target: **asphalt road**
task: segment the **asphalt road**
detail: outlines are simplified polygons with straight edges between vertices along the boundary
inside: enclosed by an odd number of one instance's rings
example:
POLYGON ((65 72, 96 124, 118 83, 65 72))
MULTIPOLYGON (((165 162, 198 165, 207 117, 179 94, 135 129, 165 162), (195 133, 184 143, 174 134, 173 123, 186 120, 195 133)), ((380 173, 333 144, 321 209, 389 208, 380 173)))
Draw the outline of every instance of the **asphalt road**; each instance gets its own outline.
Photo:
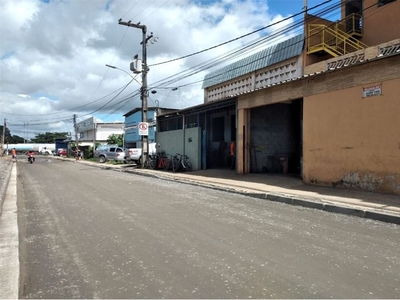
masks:
POLYGON ((73 162, 60 161, 50 158, 38 157, 35 164, 18 161, 18 208, 21 266, 20 298, 279 298, 400 298, 400 226, 381 222, 262 200, 220 191, 121 172, 100 169, 73 162))

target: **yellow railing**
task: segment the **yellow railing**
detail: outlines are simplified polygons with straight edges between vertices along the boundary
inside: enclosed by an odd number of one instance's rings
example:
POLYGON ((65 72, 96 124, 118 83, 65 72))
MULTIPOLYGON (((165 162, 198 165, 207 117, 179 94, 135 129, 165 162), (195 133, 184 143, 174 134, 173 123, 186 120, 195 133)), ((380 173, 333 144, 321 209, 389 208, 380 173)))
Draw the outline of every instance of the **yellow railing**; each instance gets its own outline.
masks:
POLYGON ((339 30, 346 33, 351 36, 356 37, 354 36, 362 37, 363 33, 363 20, 361 15, 359 14, 354 13, 349 15, 345 18, 341 20, 334 23, 333 24, 331 28, 335 30, 339 30))
MULTIPOLYGON (((346 20, 353 20, 354 19, 343 19, 344 23, 339 22, 332 24, 334 25, 329 26, 318 24, 310 24, 308 25, 307 54, 325 52, 330 54, 335 57, 343 55, 363 49, 367 48, 367 46, 341 29, 342 28, 344 29, 342 24, 346 24, 346 20)), ((356 28, 349 28, 351 32, 356 28)), ((352 24, 356 24, 353 21, 352 24)))

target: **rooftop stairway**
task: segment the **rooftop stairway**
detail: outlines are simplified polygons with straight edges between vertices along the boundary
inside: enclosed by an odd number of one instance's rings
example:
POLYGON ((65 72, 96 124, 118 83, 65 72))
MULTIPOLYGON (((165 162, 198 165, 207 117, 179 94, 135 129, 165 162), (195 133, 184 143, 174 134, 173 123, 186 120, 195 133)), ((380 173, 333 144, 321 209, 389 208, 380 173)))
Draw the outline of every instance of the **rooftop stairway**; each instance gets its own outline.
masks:
POLYGON ((308 24, 307 47, 307 54, 324 54, 328 53, 334 57, 341 56, 353 52, 367 48, 368 46, 357 39, 356 37, 362 37, 362 17, 357 14, 351 14, 344 19, 331 24, 332 25, 312 24, 308 24))

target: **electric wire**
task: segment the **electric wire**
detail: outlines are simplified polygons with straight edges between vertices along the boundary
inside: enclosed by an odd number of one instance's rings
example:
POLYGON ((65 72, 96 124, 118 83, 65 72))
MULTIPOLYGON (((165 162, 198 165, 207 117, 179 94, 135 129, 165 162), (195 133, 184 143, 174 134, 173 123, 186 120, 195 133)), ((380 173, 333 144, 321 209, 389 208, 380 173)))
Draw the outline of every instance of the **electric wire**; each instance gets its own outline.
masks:
POLYGON ((122 17, 122 18, 126 16, 140 1, 141 0, 139 0, 125 13, 122 17))
MULTIPOLYGON (((209 63, 205 64, 203 62, 203 67, 201 67, 202 63, 195 67, 197 68, 193 74, 193 67, 177 74, 181 74, 185 72, 185 71, 189 72, 188 71, 192 70, 192 74, 186 75, 181 78, 177 78, 173 80, 171 79, 168 81, 164 81, 165 79, 158 81, 148 87, 152 88, 163 88, 162 85, 169 84, 172 82, 177 82, 177 80, 181 80, 185 79, 194 74, 196 74, 201 71, 204 70, 204 67, 207 67, 215 61, 210 61, 209 63), (159 84, 158 86, 154 84, 159 84)), ((104 108, 120 95, 122 91, 126 89, 126 87, 133 81, 130 81, 118 94, 105 104, 99 108, 87 114, 82 115, 85 116, 91 114, 92 114, 101 110, 104 108)), ((180 86, 181 87, 199 83, 204 81, 202 78, 202 80, 185 84, 180 86)), ((58 119, 58 121, 63 122, 63 121, 67 122, 72 120, 71 118, 67 118, 62 120, 58 119)), ((177 60, 177 59, 173 59, 175 60, 170 60, 162 63, 154 64, 153 65, 153 66, 166 63, 177 60)), ((37 125, 45 125, 50 123, 33 123, 32 126, 37 125)), ((261 39, 262 40, 266 40, 272 36, 276 35, 278 33, 273 33, 275 34, 270 35, 265 38, 261 39)), ((370 8, 375 6, 378 4, 374 4, 362 10, 365 11, 370 8)), ((217 61, 228 56, 233 54, 229 54, 225 55, 221 58, 214 59, 217 61)), ((110 94, 108 96, 102 97, 103 98, 90 102, 92 103, 96 102, 104 98, 109 96, 110 94)), ((90 103, 85 104, 77 108, 79 108, 84 107, 89 105, 90 103)), ((191 56, 205 51, 199 51, 195 53, 194 52, 191 56)), ((179 58, 178 59, 183 59, 189 56, 187 55, 179 58)), ((247 45, 247 46, 241 48, 241 50, 247 48, 251 46, 247 45)), ((12 124, 12 126, 24 126, 22 125, 16 124, 12 124)), ((321 4, 309 9, 310 10, 321 5, 321 4)), ((166 78, 167 79, 176 75, 176 74, 166 78)), ((236 53, 240 50, 237 50, 232 53, 236 53)), ((332 1, 332 0, 328 1, 323 2, 326 3, 332 1)), ((300 25, 297 21, 296 26, 300 25)), ((120 101, 120 102, 125 100, 126 101, 128 100, 126 99, 120 101)), ((282 34, 282 30, 281 29, 280 34, 282 34)), ((214 47, 210 48, 207 49, 213 49, 214 47)), ((319 14, 318 14, 314 16, 319 16, 319 14)), ((133 97, 129 97, 130 100, 133 97)), ((288 30, 287 28, 284 30, 288 30)), ((224 44, 219 44, 222 45, 224 44)), ((115 92, 111 93, 112 94, 115 92)), ((63 111, 59 112, 60 113, 63 111)), ((27 115, 22 115, 25 116, 27 115)))
MULTIPOLYGON (((134 80, 133 78, 132 80, 130 80, 128 84, 127 84, 119 91, 117 95, 116 95, 99 108, 95 110, 85 114, 81 116, 81 117, 93 114, 98 111, 106 107, 120 95, 134 80)), ((45 122, 43 121, 38 123, 33 122, 29 122, 29 123, 31 126, 38 125, 50 125, 54 123, 53 121, 51 122, 45 122)), ((16 125, 18 124, 9 123, 10 125, 15 126, 23 126, 22 124, 16 125)), ((60 120, 58 121, 66 121, 70 119, 71 118, 67 118, 68 119, 60 120)))
MULTIPOLYGON (((179 75, 185 72, 185 71, 175 74, 169 77, 178 76, 182 76, 178 78, 177 78, 164 82, 162 80, 154 83, 150 86, 154 86, 151 88, 158 88, 163 84, 167 84, 169 85, 187 78, 204 70, 205 69, 199 69, 196 71, 192 71, 192 73, 188 75, 183 76, 179 75), (155 85, 159 83, 159 86, 155 85)), ((204 78, 190 83, 189 83, 177 86, 179 87, 186 86, 199 83, 200 82, 204 82, 204 78)), ((327 12, 332 12, 333 9, 336 9, 335 5, 333 6, 323 10, 324 14, 327 12)), ((248 63, 248 64, 239 66, 233 70, 240 68, 242 68, 249 64, 253 63, 254 63, 254 60, 248 63)), ((278 32, 268 36, 267 39, 271 36, 277 35, 277 34, 281 35, 282 34, 282 30, 278 32)), ((365 11, 377 5, 378 4, 373 4, 368 7, 362 10, 365 11)), ((207 64, 207 66, 211 64, 216 65, 216 61, 211 61, 211 62, 207 64)), ((216 74, 215 76, 207 78, 208 79, 209 79, 220 76, 220 74, 216 74)), ((306 42, 306 40, 311 37, 306 36, 303 42, 306 42)), ((284 51, 288 48, 286 47, 277 51, 284 51)), ((295 24, 291 26, 294 27, 292 26, 297 26, 300 24, 295 24)), ((317 17, 320 15, 315 15, 311 17, 317 17)), ((289 47, 295 45, 293 44, 289 45, 287 46, 289 47)), ((258 59, 263 59, 266 57, 261 57, 258 59)), ((187 70, 193 70, 193 68, 189 69, 187 70)), ((300 22, 304 24, 304 21, 300 22)), ((246 48, 250 46, 248 46, 243 47, 246 48)), ((342 5, 341 2, 340 5, 342 5)), ((286 30, 288 29, 283 29, 286 30)), ((234 51, 233 54, 235 53, 234 51)))
MULTIPOLYGON (((153 66, 158 65, 177 60, 178 59, 183 59, 187 57, 191 56, 216 48, 217 46, 221 46, 226 44, 230 42, 250 35, 264 29, 278 24, 288 19, 289 18, 284 18, 286 19, 281 20, 257 30, 242 36, 229 41, 210 48, 187 55, 183 57, 161 63, 150 65, 153 66)), ((215 60, 210 62, 201 68, 191 72, 191 73, 185 75, 181 75, 189 71, 193 69, 193 68, 178 73, 180 77, 169 81, 165 84, 170 84, 170 83, 179 81, 189 77, 202 71, 210 65, 213 64, 215 67, 215 60)), ((123 88, 124 89, 104 105, 97 109, 93 111, 80 116, 81 117, 89 115, 99 111, 107 107, 107 105, 115 99, 130 83, 123 88)), ((288 28, 284 28, 284 29, 274 33, 274 34, 267 36, 267 39, 271 39, 271 37, 280 34, 285 31, 289 30, 291 27, 295 27, 300 24, 296 24, 288 28)), ((328 0, 313 7, 308 10, 312 10, 324 4, 331 2, 333 0, 328 0)), ((90 102, 76 108, 74 109, 79 109, 87 106, 92 103, 99 101, 100 99, 90 102)), ((239 52, 246 48, 248 48, 260 42, 259 40, 258 42, 250 44, 244 47, 240 48, 239 52)), ((182 85, 182 87, 199 83, 204 80, 200 80, 198 81, 182 85)), ((290 17, 291 18, 304 12, 302 11, 290 17)), ((222 57, 228 57, 233 54, 229 54, 222 57)), ((261 41, 266 40, 264 37, 261 41)), ((158 88, 156 86, 152 88, 158 88)), ((237 53, 238 51, 232 52, 237 53)), ((175 75, 169 76, 171 77, 175 75)), ((100 98, 102 99, 106 97, 100 98)), ((240 54, 243 55, 243 53, 240 54)))
MULTIPOLYGON (((154 88, 158 88, 162 85, 169 85, 205 70, 212 66, 212 68, 223 63, 229 60, 232 60, 237 57, 245 54, 244 49, 247 52, 251 51, 254 52, 254 46, 258 44, 260 46, 264 45, 260 43, 264 43, 278 36, 278 37, 287 32, 293 32, 293 28, 298 28, 299 26, 305 24, 303 20, 288 26, 290 27, 284 27, 280 30, 276 31, 270 35, 263 38, 251 41, 244 46, 234 49, 229 53, 221 55, 221 56, 199 64, 186 70, 180 72, 175 74, 156 82, 151 84, 154 88), (180 76, 177 78, 173 79, 174 76, 180 76), (187 75, 185 75, 186 72, 191 72, 187 75), (171 80, 165 81, 170 78, 171 80)), ((323 10, 316 15, 317 16, 325 15, 327 12, 331 12, 337 8, 337 4, 323 10)), ((288 39, 285 35, 282 39, 288 39)))
MULTIPOLYGON (((147 66, 151 67, 154 66, 168 63, 172 62, 186 58, 205 52, 216 48, 230 43, 238 40, 264 30, 271 27, 279 24, 290 19, 299 15, 304 14, 304 11, 302 11, 297 13, 292 16, 287 17, 272 24, 263 27, 246 34, 227 41, 213 46, 193 53, 177 58, 162 62, 156 63, 147 66)), ((311 8, 309 10, 313 9, 330 2, 334 0, 327 0, 311 8)))

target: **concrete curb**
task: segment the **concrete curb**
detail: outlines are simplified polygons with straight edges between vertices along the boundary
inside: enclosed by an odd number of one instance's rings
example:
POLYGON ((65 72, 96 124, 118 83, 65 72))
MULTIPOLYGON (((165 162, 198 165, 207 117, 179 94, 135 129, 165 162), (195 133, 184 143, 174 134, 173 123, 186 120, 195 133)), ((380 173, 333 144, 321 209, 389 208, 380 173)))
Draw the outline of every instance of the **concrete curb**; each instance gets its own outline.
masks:
POLYGON ((6 193, 7 189, 11 174, 12 166, 13 162, 11 159, 8 164, 6 166, 6 172, 5 179, 0 187, 0 216, 2 213, 2 209, 5 198, 6 193))

